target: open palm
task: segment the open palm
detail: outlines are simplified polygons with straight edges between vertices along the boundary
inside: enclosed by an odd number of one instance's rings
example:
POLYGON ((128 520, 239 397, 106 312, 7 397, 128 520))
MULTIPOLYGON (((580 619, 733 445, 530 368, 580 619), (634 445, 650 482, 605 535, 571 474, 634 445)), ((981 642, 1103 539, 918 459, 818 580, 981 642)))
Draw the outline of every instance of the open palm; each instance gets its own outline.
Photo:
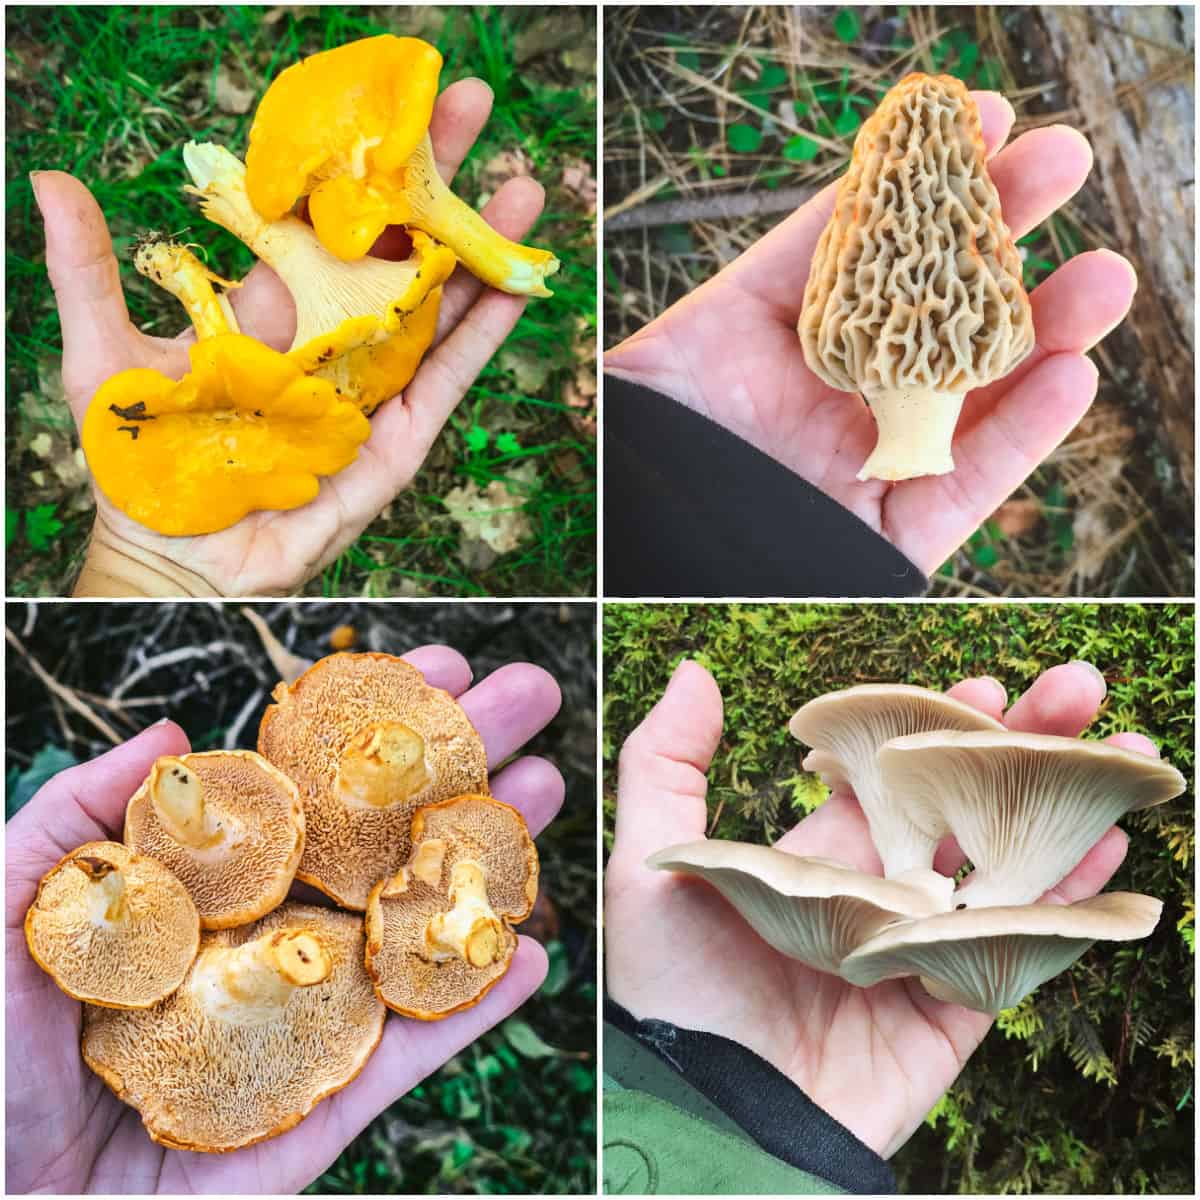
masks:
MULTIPOLYGON (((696 879, 647 869, 644 859, 659 849, 705 835, 705 775, 722 733, 722 702, 712 677, 694 662, 680 665, 659 704, 627 741, 621 756, 616 838, 606 880, 606 968, 609 994, 639 1019, 655 1018, 730 1038, 748 1047, 792 1079, 810 1098, 885 1158, 902 1146, 955 1078, 990 1027, 991 1017, 930 998, 915 979, 894 980, 863 990, 784 956, 763 942, 716 890, 696 879)), ((1098 671, 1074 662, 1047 670, 1006 713, 1004 690, 995 680, 975 679, 960 683, 948 693, 1017 730, 1075 736, 1091 721, 1105 693, 1098 671)), ((826 857, 880 876, 883 872, 860 807, 850 792, 840 790, 775 844, 778 849, 801 855, 826 857)), ((1108 881, 1124 857, 1128 839, 1114 826, 1043 902, 1067 903, 1093 896, 1108 881)), ((941 844, 934 866, 945 875, 955 872, 965 861, 952 838, 941 844)), ((1138 734, 1119 734, 1108 741, 1155 756, 1155 745, 1138 734)))
MULTIPOLYGON (((57 775, 10 822, 7 829, 6 922, 6 1172, 9 1192, 103 1193, 297 1193, 320 1174, 373 1117, 527 999, 544 978, 547 958, 537 943, 523 936, 508 972, 476 1007, 431 1024, 388 1014, 381 1044, 350 1086, 321 1102, 296 1128, 266 1142, 219 1156, 163 1148, 150 1140, 136 1111, 118 1100, 84 1064, 79 1050, 83 1006, 60 991, 28 954, 22 923, 41 877, 65 855, 89 840, 120 839, 125 805, 159 756, 188 753, 188 740, 178 725, 159 723, 106 755, 57 775)), ((404 655, 434 685, 456 695, 483 739, 490 767, 507 759, 553 718, 561 700, 556 683, 544 670, 526 663, 506 665, 472 688, 469 665, 456 651, 435 645, 404 655)), ((518 757, 491 778, 493 795, 522 811, 532 835, 541 832, 561 806, 565 784, 556 769, 543 758, 518 757)), ((296 885, 306 902, 319 902, 312 890, 296 885)))
MULTIPOLYGON (((918 478, 895 484, 855 477, 877 440, 874 421, 864 403, 823 383, 807 368, 796 329, 813 251, 834 206, 835 185, 831 184, 717 275, 604 356, 607 371, 658 390, 716 421, 816 486, 890 540, 926 574, 932 573, 1021 483, 1068 434, 1094 399, 1098 373, 1085 355, 1128 312, 1137 280, 1128 261, 1106 250, 1082 254, 1066 264, 1031 294, 1037 345, 1029 357, 1004 380, 968 395, 952 446, 957 469, 947 475, 918 478)), ((1002 150, 1014 120, 1013 109, 996 93, 972 93, 980 109, 990 173, 1000 193, 1004 217, 1014 237, 1022 236, 1064 204, 1082 186, 1093 161, 1089 145, 1079 133, 1062 125, 1030 131, 1002 150)))
MULTIPOLYGON (((372 418, 372 432, 353 465, 322 483, 318 497, 308 505, 285 512, 256 512, 219 533, 183 538, 164 538, 124 516, 96 490, 97 514, 92 550, 108 562, 125 563, 150 592, 232 595, 289 594, 336 557, 413 478, 450 413, 517 320, 527 300, 486 289, 461 267, 445 286, 435 343, 404 393, 385 403, 372 418)), ((106 378, 128 368, 149 367, 177 379, 189 370, 187 349, 196 339, 191 329, 173 339, 145 336, 130 321, 121 291, 118 268, 103 214, 85 185, 63 172, 39 172, 33 186, 45 224, 47 268, 56 294, 64 343, 63 382, 75 421, 81 424, 91 397, 106 378)), ((492 92, 479 80, 463 80, 446 89, 436 103, 430 130, 440 173, 449 182, 491 113, 492 92)), ((287 349, 295 333, 295 308, 289 293, 272 270, 259 263, 230 297, 242 331, 281 351, 287 349)), ((541 212, 544 194, 536 181, 517 177, 500 188, 482 213, 489 223, 514 240, 523 237, 541 212)), ((110 571, 87 573, 81 586, 93 594, 120 594, 110 571)), ((385 258, 398 240, 385 234, 374 252, 385 258)))

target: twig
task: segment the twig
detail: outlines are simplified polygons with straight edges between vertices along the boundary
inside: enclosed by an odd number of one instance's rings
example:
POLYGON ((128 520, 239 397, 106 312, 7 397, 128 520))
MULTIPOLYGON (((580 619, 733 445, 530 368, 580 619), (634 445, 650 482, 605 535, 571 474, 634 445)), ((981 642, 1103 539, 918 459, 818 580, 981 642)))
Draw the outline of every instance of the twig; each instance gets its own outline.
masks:
POLYGON ((681 198, 643 205, 606 217, 605 228, 610 232, 688 223, 696 221, 732 219, 794 211, 817 194, 808 187, 789 187, 776 190, 735 194, 714 194, 693 198, 681 198))
POLYGON ((236 655, 242 652, 242 647, 227 641, 215 641, 200 647, 183 647, 154 656, 144 661, 114 689, 112 699, 119 700, 136 683, 159 668, 192 658, 206 658, 220 651, 228 651, 236 655))
POLYGON ((69 688, 59 682, 29 653, 15 634, 6 625, 6 641, 22 656, 36 676, 50 691, 102 732, 115 746, 121 744, 124 739, 119 735, 69 688))
POLYGON ((225 732, 224 741, 225 750, 231 750, 236 748, 242 729, 251 715, 261 706, 264 696, 264 689, 256 689, 239 711, 225 732))

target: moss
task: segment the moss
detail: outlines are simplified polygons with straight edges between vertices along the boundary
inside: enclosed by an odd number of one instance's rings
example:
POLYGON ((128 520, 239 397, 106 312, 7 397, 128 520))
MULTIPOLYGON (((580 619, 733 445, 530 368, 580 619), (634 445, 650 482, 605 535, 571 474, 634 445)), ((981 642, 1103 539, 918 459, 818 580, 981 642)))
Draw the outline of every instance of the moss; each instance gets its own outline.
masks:
MULTIPOLYGON (((616 751, 659 696, 678 661, 691 656, 713 672, 725 700, 725 733, 711 771, 708 801, 716 837, 772 842, 823 799, 823 789, 799 768, 803 750, 786 732, 787 719, 801 703, 823 692, 863 682, 906 682, 944 689, 966 675, 995 675, 1014 700, 1046 668, 1079 657, 1096 663, 1108 681, 1108 695, 1087 736, 1135 730, 1148 734, 1191 782, 1193 761, 1194 619, 1190 605, 1022 605, 941 603, 917 605, 606 605, 604 636, 605 839, 611 845, 616 751)), ((1191 1192, 1193 1188, 1193 799, 1188 795, 1122 821, 1131 838, 1129 856, 1109 887, 1145 892, 1164 900, 1164 916, 1150 939, 1088 956, 1000 1019, 958 1080, 893 1162, 902 1192, 1191 1192)))

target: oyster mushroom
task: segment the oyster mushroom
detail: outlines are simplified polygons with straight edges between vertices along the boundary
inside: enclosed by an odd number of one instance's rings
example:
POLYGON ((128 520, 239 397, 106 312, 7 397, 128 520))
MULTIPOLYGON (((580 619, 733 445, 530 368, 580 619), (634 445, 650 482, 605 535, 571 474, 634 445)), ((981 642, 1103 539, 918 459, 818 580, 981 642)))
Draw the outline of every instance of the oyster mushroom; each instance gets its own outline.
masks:
POLYGON ((1030 905, 1065 877, 1112 824, 1128 812, 1162 803, 1184 791, 1185 780, 1178 770, 1155 758, 1104 743, 1047 735, 1005 732, 934 732, 896 738, 879 749, 878 769, 883 791, 927 837, 935 841, 951 831, 976 870, 954 894, 955 906, 1030 905))
POLYGON ((197 953, 200 931, 198 912, 183 884, 164 865, 114 842, 89 842, 67 855, 40 881, 36 897, 25 917, 25 936, 32 957, 71 998, 114 1009, 144 1009, 156 1003, 179 987, 197 953))
POLYGON ((366 257, 344 263, 323 246, 311 227, 289 212, 269 222, 251 204, 246 188, 246 168, 230 151, 216 144, 189 142, 184 148, 183 158, 206 218, 232 232, 281 277, 296 306, 297 330, 287 356, 305 372, 331 381, 340 395, 369 415, 379 404, 401 391, 410 381, 435 334, 443 284, 457 264, 454 252, 421 232, 412 234, 413 252, 402 262, 366 257))
POLYGON ((243 925, 264 915, 285 900, 299 864, 304 844, 304 815, 296 785, 259 755, 249 751, 216 751, 160 758, 126 808, 124 835, 126 846, 161 861, 184 883, 198 908, 202 929, 216 929, 243 925))
POLYGON ((917 871, 908 877, 885 880, 824 858, 795 856, 766 846, 715 840, 703 840, 665 848, 646 859, 649 867, 698 877, 717 889, 767 943, 780 952, 825 973, 838 974, 842 960, 855 948, 899 919, 931 916, 949 910, 954 881, 933 872, 917 871))
POLYGON ((363 911, 371 888, 382 879, 392 877, 409 858, 414 811, 423 806, 467 793, 488 792, 486 749, 463 710, 448 693, 428 686, 419 671, 399 658, 380 653, 340 653, 319 660, 292 685, 279 684, 259 728, 258 751, 298 785, 306 816, 306 842, 297 877, 321 889, 343 907, 363 911))
POLYGON ((488 796, 465 795, 419 809, 413 819, 411 860, 392 877, 376 884, 368 897, 366 967, 384 1004, 401 1014, 434 1021, 476 1004, 507 971, 518 941, 511 927, 529 916, 537 895, 538 857, 519 811, 488 796))
POLYGON ((834 211, 819 241, 812 260, 798 328, 808 368, 832 388, 863 394, 878 426, 878 442, 857 477, 898 480, 953 471, 952 438, 966 392, 1003 378, 1034 346, 1032 311, 1022 284, 1021 260, 1001 213, 998 193, 988 174, 978 109, 963 84, 952 77, 913 73, 900 80, 858 132, 849 169, 838 185, 834 211))
POLYGON ((917 869, 931 871, 937 839, 915 825, 882 784, 876 757, 880 746, 898 736, 932 730, 1005 730, 1000 722, 953 698, 925 688, 895 684, 866 684, 817 697, 799 709, 788 724, 792 736, 814 748, 804 761, 805 770, 819 771, 826 780, 843 779, 850 784, 867 819, 873 843, 883 863, 886 877, 892 878, 917 869))
POLYGON ((1115 891, 1069 905, 1046 904, 967 909, 897 924, 881 932, 849 954, 841 963, 841 975, 858 986, 869 987, 885 980, 920 975, 922 985, 935 998, 994 1015, 1013 1006, 1042 983, 1066 969, 1097 940, 1129 941, 1150 935, 1159 919, 1163 903, 1151 897, 1115 891))
POLYGON ((154 1007, 133 1013, 86 1008, 82 1046, 85 1061, 123 1101, 139 1111, 151 1139, 167 1147, 218 1153, 261 1142, 298 1124, 320 1100, 346 1086, 359 1073, 381 1038, 386 1012, 362 966, 363 936, 361 920, 350 914, 287 902, 253 925, 204 933, 196 962, 178 991, 154 1007))
POLYGON ((309 196, 309 213, 317 236, 330 251, 347 262, 362 258, 387 226, 394 224, 421 231, 449 246, 472 273, 493 287, 516 294, 550 296, 544 280, 558 269, 558 260, 547 251, 520 245, 503 237, 449 189, 439 176, 428 131, 442 60, 436 48, 418 39, 384 35, 339 46, 289 66, 273 80, 257 109, 250 133, 246 184, 251 203, 270 222, 283 217, 303 194, 309 196))

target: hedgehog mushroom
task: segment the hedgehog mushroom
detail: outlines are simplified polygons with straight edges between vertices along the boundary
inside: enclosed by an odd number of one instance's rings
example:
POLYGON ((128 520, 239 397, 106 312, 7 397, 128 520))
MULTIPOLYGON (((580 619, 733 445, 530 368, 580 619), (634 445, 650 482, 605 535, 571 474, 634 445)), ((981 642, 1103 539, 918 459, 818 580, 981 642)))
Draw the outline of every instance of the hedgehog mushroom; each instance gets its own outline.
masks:
POLYGON ((178 382, 151 368, 131 368, 106 379, 91 400, 82 427, 82 446, 99 489, 119 510, 153 531, 171 536, 190 536, 223 530, 254 510, 286 510, 306 504, 318 496, 320 476, 331 476, 351 463, 371 431, 369 423, 352 403, 340 399, 331 381, 310 376, 286 356, 239 332, 224 297, 215 295, 212 274, 185 248, 174 243, 147 241, 137 250, 136 267, 183 301, 200 339, 188 349, 192 370, 178 382))
POLYGON ((37 895, 26 916, 25 933, 31 956, 67 995, 90 1004, 116 1009, 146 1009, 178 988, 196 956, 200 935, 198 912, 183 884, 154 859, 133 853, 120 843, 90 842, 67 855, 39 883, 37 895))
POLYGON ((203 929, 218 929, 242 925, 258 919, 283 902, 294 879, 304 845, 304 815, 296 785, 259 755, 248 751, 217 751, 160 758, 127 806, 124 835, 126 846, 160 860, 184 883, 198 908, 203 929))
POLYGON ((937 999, 994 1015, 1014 1005, 1044 982, 1067 968, 1097 940, 1129 941, 1150 935, 1160 917, 1162 902, 1143 895, 1115 891, 1069 905, 1044 904, 954 911, 920 920, 895 924, 855 949, 842 963, 841 974, 856 986, 869 987, 888 979, 919 975, 926 990, 937 999))
POLYGON ((272 81, 255 114, 246 161, 246 188, 253 206, 267 221, 278 221, 306 194, 315 234, 334 255, 349 262, 363 257, 389 224, 421 231, 449 246, 471 272, 489 285, 514 294, 550 296, 544 280, 558 269, 558 260, 547 251, 521 245, 504 238, 446 186, 438 172, 428 131, 442 60, 438 50, 419 39, 384 35, 349 43, 312 56, 290 66, 272 81))
POLYGON ((453 251, 420 232, 412 234, 412 251, 408 259, 393 262, 368 256, 345 263, 324 247, 310 226, 289 213, 267 222, 252 205, 246 191, 246 168, 232 153, 217 144, 189 142, 184 148, 183 158, 206 217, 234 234, 280 276, 296 304, 297 330, 287 356, 305 372, 332 381, 341 397, 353 401, 366 416, 409 383, 436 331, 443 284, 457 265, 453 251))
POLYGON ((532 910, 538 887, 538 855, 518 811, 488 796, 466 795, 421 808, 413 818, 411 861, 395 875, 376 884, 368 898, 366 966, 382 1002, 400 1014, 435 1021, 474 1005, 507 972, 518 941, 510 926, 524 920, 532 910))
POLYGON ((920 869, 936 875, 931 869, 938 839, 916 826, 886 792, 880 778, 876 756, 880 746, 901 735, 936 730, 1004 730, 1003 724, 967 705, 936 691, 907 685, 871 684, 856 686, 816 698, 799 709, 788 724, 792 736, 814 748, 804 761, 804 769, 819 771, 825 780, 848 780, 867 819, 871 836, 889 879, 920 869))
POLYGON ((878 767, 884 791, 923 833, 935 840, 951 831, 975 869, 954 895, 955 907, 1030 905, 1065 877, 1114 822, 1128 812, 1162 803, 1184 791, 1185 780, 1178 770, 1155 758, 1107 744, 1063 737, 1007 732, 936 732, 896 738, 879 750, 878 767))
POLYGON ((702 840, 666 848, 647 859, 647 866, 697 877, 716 888, 767 943, 779 952, 825 973, 838 974, 841 962, 853 949, 898 920, 926 917, 949 911, 953 880, 921 870, 901 879, 882 879, 824 858, 795 856, 766 846, 715 840, 702 840))
POLYGON ((121 1099, 138 1110, 152 1139, 166 1147, 220 1153, 266 1140, 298 1124, 320 1100, 346 1086, 359 1072, 381 1039, 385 1013, 362 966, 363 936, 361 920, 350 914, 287 902, 253 925, 205 933, 195 965, 176 992, 154 1008, 129 1014, 86 1008, 82 1048, 85 1061, 121 1099))
POLYGON ((864 395, 879 429, 876 446, 857 478, 898 480, 953 471, 952 438, 966 392, 1002 378, 1033 350, 1032 310, 1022 284, 1021 260, 1001 214, 998 193, 988 174, 978 109, 962 83, 952 77, 911 74, 898 82, 856 136, 850 168, 838 185, 834 211, 815 249, 798 328, 808 368, 831 387, 864 395))
POLYGON ((448 693, 428 686, 418 670, 399 658, 379 653, 340 653, 319 660, 292 685, 278 684, 260 725, 258 752, 298 785, 306 819, 305 848, 296 877, 321 889, 343 907, 363 911, 372 886, 393 875, 409 859, 413 814, 419 807, 464 794, 488 792, 486 749, 464 711, 448 693))

